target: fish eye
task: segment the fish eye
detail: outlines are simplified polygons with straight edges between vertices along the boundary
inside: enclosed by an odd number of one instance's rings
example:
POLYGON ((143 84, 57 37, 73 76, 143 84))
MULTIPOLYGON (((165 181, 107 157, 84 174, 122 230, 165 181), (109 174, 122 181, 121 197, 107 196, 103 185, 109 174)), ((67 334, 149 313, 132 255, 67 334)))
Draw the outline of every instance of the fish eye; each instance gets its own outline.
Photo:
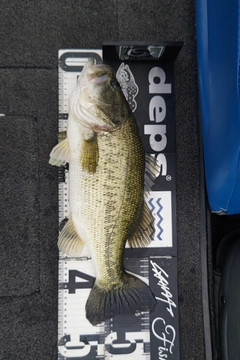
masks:
POLYGON ((110 83, 113 88, 119 90, 117 89, 121 89, 121 87, 119 83, 120 82, 118 82, 114 80, 112 81, 110 82, 112 83, 110 83))

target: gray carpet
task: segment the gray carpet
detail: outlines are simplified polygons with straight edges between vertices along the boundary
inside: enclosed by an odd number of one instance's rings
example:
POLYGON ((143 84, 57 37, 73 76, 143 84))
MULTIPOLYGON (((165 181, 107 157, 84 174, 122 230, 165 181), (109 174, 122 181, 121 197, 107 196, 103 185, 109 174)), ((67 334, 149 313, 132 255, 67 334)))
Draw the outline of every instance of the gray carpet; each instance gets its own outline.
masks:
POLYGON ((177 168, 177 209, 179 309, 181 360, 204 360, 203 317, 201 287, 200 227, 200 191, 197 80, 194 1, 184 0, 143 1, 113 0, 52 1, 40 0, 8 1, 2 0, 0 18, 1 49, 0 54, 0 113, 6 117, 0 117, 1 185, 0 296, 0 360, 53 360, 57 359, 57 263, 58 259, 57 240, 58 225, 57 184, 57 170, 48 165, 48 155, 57 138, 57 52, 59 48, 100 48, 104 40, 145 40, 184 41, 184 47, 177 59, 175 69, 177 168))

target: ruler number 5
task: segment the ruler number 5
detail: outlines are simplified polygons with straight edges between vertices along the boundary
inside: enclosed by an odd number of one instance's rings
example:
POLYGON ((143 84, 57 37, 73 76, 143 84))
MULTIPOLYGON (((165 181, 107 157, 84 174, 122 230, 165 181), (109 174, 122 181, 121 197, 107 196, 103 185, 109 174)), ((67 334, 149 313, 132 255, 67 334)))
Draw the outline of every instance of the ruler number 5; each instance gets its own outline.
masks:
POLYGON ((118 332, 113 332, 108 335, 105 341, 106 350, 111 354, 129 354, 135 352, 135 351, 137 347, 137 343, 139 343, 143 344, 144 340, 143 338, 143 334, 140 332, 131 332, 123 333, 125 332, 116 333, 118 332))

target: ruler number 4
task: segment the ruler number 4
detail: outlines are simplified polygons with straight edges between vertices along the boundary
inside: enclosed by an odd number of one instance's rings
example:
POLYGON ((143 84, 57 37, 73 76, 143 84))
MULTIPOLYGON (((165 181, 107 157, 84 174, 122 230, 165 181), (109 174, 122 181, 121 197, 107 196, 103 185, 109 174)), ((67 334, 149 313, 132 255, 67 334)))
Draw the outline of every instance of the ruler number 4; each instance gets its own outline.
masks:
POLYGON ((92 288, 95 280, 95 278, 89 275, 84 273, 77 270, 69 270, 69 282, 67 283, 65 283, 65 288, 69 290, 69 294, 73 294, 77 292, 75 291, 78 289, 92 288), (83 281, 76 281, 76 278, 79 278, 85 280, 83 281))

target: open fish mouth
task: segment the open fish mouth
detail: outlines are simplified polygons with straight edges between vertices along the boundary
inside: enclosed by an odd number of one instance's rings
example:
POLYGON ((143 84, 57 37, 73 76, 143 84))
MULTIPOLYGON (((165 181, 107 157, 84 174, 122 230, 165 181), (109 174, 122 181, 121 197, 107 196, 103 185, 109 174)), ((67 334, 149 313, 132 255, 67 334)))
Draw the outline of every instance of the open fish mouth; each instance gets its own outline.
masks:
POLYGON ((100 85, 106 83, 106 82, 108 79, 108 74, 103 74, 103 75, 92 78, 89 79, 90 82, 95 84, 100 85))
POLYGON ((89 76, 94 75, 94 74, 99 72, 106 73, 112 73, 113 71, 112 67, 106 64, 97 64, 95 59, 91 58, 87 61, 87 62, 82 73, 84 75, 85 70, 89 76))
POLYGON ((92 83, 92 84, 101 85, 107 82, 109 76, 113 74, 113 70, 109 65, 103 64, 96 64, 96 60, 94 59, 89 59, 84 68, 81 74, 80 81, 84 81, 92 83))
POLYGON ((78 80, 78 85, 71 97, 69 103, 69 109, 73 116, 78 120, 84 125, 92 129, 97 132, 108 132, 115 128, 115 124, 108 122, 108 119, 104 119, 100 116, 97 116, 97 108, 112 107, 112 105, 103 99, 101 95, 104 90, 103 87, 105 86, 109 79, 110 74, 113 74, 113 70, 110 66, 103 64, 96 64, 96 60, 90 58, 84 67, 82 72, 78 80))
POLYGON ((82 122, 85 126, 90 128, 97 132, 107 132, 112 131, 118 127, 122 122, 123 116, 117 115, 122 111, 118 109, 122 107, 121 88, 116 79, 115 74, 111 66, 104 64, 96 64, 95 59, 89 59, 84 68, 78 80, 78 85, 69 103, 71 112, 75 118, 82 122), (115 93, 121 96, 117 103, 115 93))
POLYGON ((110 81, 110 79, 114 79, 116 80, 111 81, 111 84, 114 83, 118 84, 120 89, 120 86, 117 81, 114 74, 113 70, 109 65, 103 64, 96 64, 94 59, 89 59, 87 63, 84 68, 84 71, 80 80, 81 81, 83 82, 83 87, 85 84, 87 91, 88 99, 90 103, 97 105, 110 106, 111 108, 114 104, 104 101, 100 100, 98 96, 94 96, 91 90, 91 89, 95 84, 97 88, 95 89, 100 88, 110 81))

